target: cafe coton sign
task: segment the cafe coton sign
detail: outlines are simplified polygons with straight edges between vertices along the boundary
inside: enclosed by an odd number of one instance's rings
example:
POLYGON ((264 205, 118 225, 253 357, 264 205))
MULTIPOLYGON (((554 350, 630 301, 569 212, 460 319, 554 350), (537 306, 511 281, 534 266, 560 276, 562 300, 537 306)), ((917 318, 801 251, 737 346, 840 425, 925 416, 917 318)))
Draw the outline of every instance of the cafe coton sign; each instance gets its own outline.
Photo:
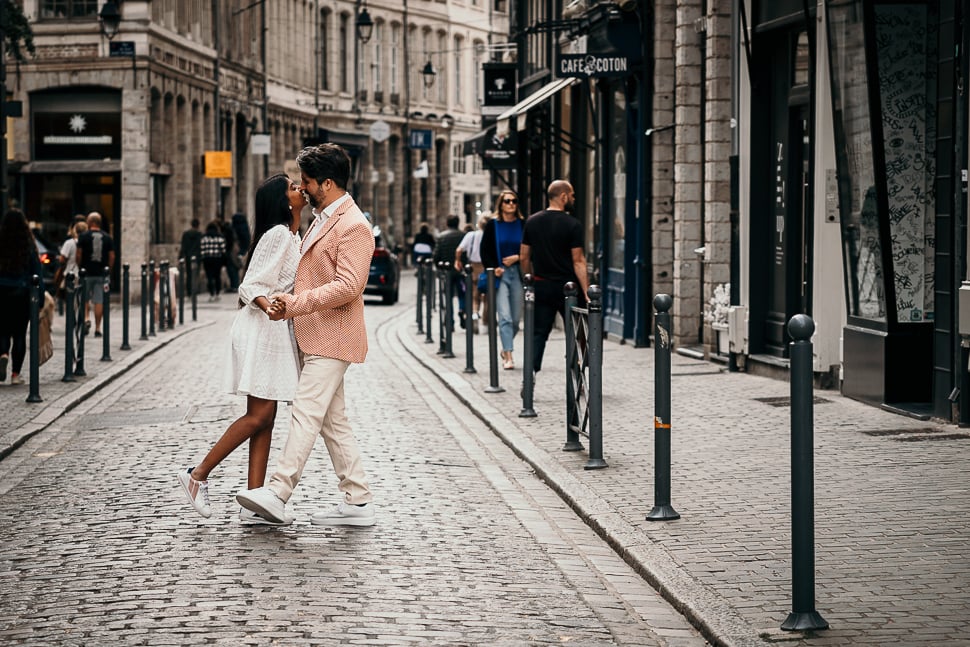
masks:
POLYGON ((565 77, 589 78, 594 77, 616 77, 630 75, 630 60, 626 57, 615 53, 607 54, 590 54, 560 54, 558 62, 558 77, 565 77))

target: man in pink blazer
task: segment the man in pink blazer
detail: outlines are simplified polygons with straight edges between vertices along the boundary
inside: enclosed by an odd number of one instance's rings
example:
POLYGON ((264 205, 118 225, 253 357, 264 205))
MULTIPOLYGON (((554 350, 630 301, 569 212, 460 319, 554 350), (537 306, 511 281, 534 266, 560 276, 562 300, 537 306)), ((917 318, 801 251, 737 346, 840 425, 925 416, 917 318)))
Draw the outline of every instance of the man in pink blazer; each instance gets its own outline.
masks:
POLYGON ((304 236, 293 294, 275 294, 268 313, 273 320, 292 319, 298 344, 305 358, 291 413, 289 433, 275 471, 267 486, 240 492, 236 500, 244 507, 277 524, 290 522, 284 507, 296 487, 318 434, 324 438, 344 498, 335 508, 313 514, 311 524, 369 526, 375 523, 372 499, 355 439, 345 413, 344 374, 351 363, 363 363, 368 348, 362 294, 367 281, 375 240, 368 221, 346 190, 350 175, 350 160, 346 152, 334 143, 304 148, 296 159, 301 171, 301 190, 306 194, 316 217, 304 236))

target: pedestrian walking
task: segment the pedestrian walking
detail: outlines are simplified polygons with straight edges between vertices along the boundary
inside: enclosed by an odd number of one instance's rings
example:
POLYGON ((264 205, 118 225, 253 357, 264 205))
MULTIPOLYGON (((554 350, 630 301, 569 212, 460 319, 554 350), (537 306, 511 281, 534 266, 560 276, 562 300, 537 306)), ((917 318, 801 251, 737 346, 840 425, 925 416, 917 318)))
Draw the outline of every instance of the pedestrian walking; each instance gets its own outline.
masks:
MULTIPOLYGON (((458 312, 461 328, 465 329, 466 317, 464 302, 464 281, 462 276, 454 267, 454 260, 458 246, 464 237, 464 233, 458 229, 461 219, 456 215, 450 215, 446 220, 447 229, 438 236, 433 254, 433 260, 436 266, 444 261, 448 265, 446 280, 450 283, 452 296, 457 297, 459 305, 458 312)), ((448 325, 453 329, 453 321, 449 321, 448 325)))
MULTIPOLYGON (((291 321, 272 321, 266 314, 271 305, 269 295, 292 290, 300 256, 298 231, 301 223, 300 214, 307 201, 298 186, 284 174, 269 177, 257 190, 255 197, 255 234, 248 252, 248 270, 238 290, 241 309, 237 313, 230 331, 230 349, 223 381, 228 392, 247 396, 246 414, 233 422, 199 464, 179 471, 178 478, 186 495, 197 512, 207 518, 211 513, 208 491, 208 479, 212 470, 245 441, 249 440, 248 484, 250 488, 259 488, 265 481, 273 428, 279 401, 293 401, 299 376, 299 356, 291 321)), ((287 525, 292 519, 272 522, 241 508, 239 518, 244 523, 287 525)))
POLYGON ((73 274, 76 280, 79 275, 79 267, 77 261, 77 238, 87 231, 87 225, 83 215, 81 220, 74 220, 68 231, 68 236, 62 245, 58 253, 58 267, 54 277, 55 288, 58 299, 63 300, 66 296, 66 278, 67 274, 73 274))
POLYGON ((587 299, 588 283, 587 267, 583 247, 583 234, 581 222, 570 214, 575 204, 575 191, 567 180, 555 180, 547 188, 548 208, 532 215, 525 223, 520 251, 523 272, 532 274, 535 300, 534 320, 533 369, 537 374, 540 370, 546 342, 554 324, 556 312, 565 318, 564 288, 566 283, 575 281, 580 287, 579 300, 584 303, 587 299))
POLYGON ((481 243, 485 227, 489 219, 488 216, 482 216, 478 221, 476 229, 465 234, 455 252, 455 269, 460 273, 463 269, 462 255, 464 255, 471 268, 473 292, 473 308, 472 317, 473 333, 478 333, 478 320, 484 315, 483 310, 486 306, 482 291, 478 287, 479 281, 484 272, 484 267, 481 256, 481 243))
POLYGON ((226 242, 220 231, 218 223, 214 221, 207 225, 206 231, 200 242, 200 253, 207 281, 210 302, 219 300, 221 289, 221 269, 225 261, 226 247, 226 242))
POLYGON ((298 483, 317 436, 322 434, 338 479, 342 500, 335 508, 312 515, 312 524, 367 526, 375 524, 373 500, 354 435, 345 413, 344 375, 351 363, 363 363, 368 347, 364 316, 363 293, 375 244, 371 226, 346 190, 350 177, 350 159, 344 149, 331 143, 303 149, 297 158, 302 180, 300 187, 307 196, 316 217, 304 238, 293 294, 274 294, 270 315, 272 319, 292 319, 299 348, 304 355, 304 363, 292 408, 289 433, 268 486, 242 491, 236 497, 242 506, 272 521, 281 522, 287 518, 285 505, 298 483))
POLYGON ((91 326, 90 313, 92 302, 95 322, 95 337, 101 337, 101 322, 103 315, 103 308, 105 269, 109 271, 114 266, 115 252, 113 238, 101 229, 103 216, 97 212, 90 212, 86 220, 88 231, 78 237, 76 256, 80 269, 84 269, 86 274, 85 287, 87 298, 84 315, 84 334, 88 334, 91 326))
POLYGON ((518 331, 523 307, 522 274, 520 270, 520 250, 524 219, 518 205, 518 198, 514 192, 505 189, 499 195, 494 216, 487 222, 482 236, 481 253, 483 263, 486 268, 495 268, 496 286, 495 304, 504 370, 514 369, 513 350, 513 341, 518 331))
POLYGON ((19 209, 10 209, 0 219, 0 314, 0 382, 6 382, 8 365, 11 370, 10 384, 15 385, 23 384, 21 373, 27 350, 26 336, 30 315, 30 298, 31 276, 42 276, 42 269, 35 242, 25 215, 19 209))
POLYGON ((436 242, 434 237, 430 232, 427 224, 422 224, 420 228, 419 233, 414 236, 412 247, 412 258, 415 265, 432 256, 436 242))
MULTIPOLYGON (((198 261, 201 257, 201 240, 203 236, 200 226, 201 224, 199 218, 192 218, 189 228, 182 233, 178 255, 179 259, 184 259, 187 268, 194 258, 198 261)), ((188 286, 192 294, 198 294, 201 288, 201 272, 197 272, 195 266, 190 269, 190 275, 192 278, 192 285, 188 286)))

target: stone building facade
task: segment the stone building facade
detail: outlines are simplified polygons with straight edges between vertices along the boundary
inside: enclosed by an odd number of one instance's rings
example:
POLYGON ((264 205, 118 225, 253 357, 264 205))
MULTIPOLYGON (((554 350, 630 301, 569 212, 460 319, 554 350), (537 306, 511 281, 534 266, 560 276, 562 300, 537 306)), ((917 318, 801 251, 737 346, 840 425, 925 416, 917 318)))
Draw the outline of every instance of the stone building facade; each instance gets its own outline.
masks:
POLYGON ((507 14, 501 1, 467 0, 356 3, 342 0, 282 0, 257 3, 124 0, 115 4, 122 17, 116 34, 107 39, 98 17, 105 3, 76 0, 25 0, 22 5, 33 30, 38 51, 26 63, 8 67, 8 91, 23 104, 23 118, 11 121, 10 192, 47 239, 59 244, 74 213, 101 211, 119 246, 119 263, 136 267, 150 259, 176 259, 180 236, 194 217, 204 223, 240 212, 250 217, 254 190, 265 176, 281 171, 298 176, 293 160, 302 146, 326 140, 345 145, 355 162, 351 192, 388 239, 404 246, 421 221, 441 228, 448 213, 462 214, 464 222, 475 222, 475 206, 485 202, 492 183, 478 161, 461 155, 460 141, 480 129, 480 67, 497 32, 507 32, 507 14), (232 163, 231 177, 205 177, 204 152, 227 151, 232 163), (375 25, 370 40, 361 43, 354 26, 361 11, 366 11, 375 25), (420 74, 428 61, 436 74, 420 74), (414 175, 426 162, 427 177, 414 175), (422 131, 417 140, 408 141, 414 130, 422 131))

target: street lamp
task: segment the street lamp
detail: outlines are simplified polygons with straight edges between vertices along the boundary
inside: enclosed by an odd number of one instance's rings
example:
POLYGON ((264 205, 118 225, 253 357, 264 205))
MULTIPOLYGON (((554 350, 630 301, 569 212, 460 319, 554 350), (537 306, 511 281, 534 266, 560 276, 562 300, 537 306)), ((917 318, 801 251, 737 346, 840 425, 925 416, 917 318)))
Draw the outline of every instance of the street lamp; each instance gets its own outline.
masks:
POLYGON ((102 33, 110 41, 118 32, 121 20, 121 15, 116 3, 112 0, 107 0, 103 6, 99 14, 99 19, 102 33))
POLYGON ((360 11, 356 19, 355 24, 358 38, 361 44, 366 44, 371 38, 374 27, 374 23, 365 6, 360 11))
POLYGON ((436 71, 431 61, 429 60, 422 69, 421 73, 423 77, 424 84, 426 88, 430 88, 435 82, 436 71))

